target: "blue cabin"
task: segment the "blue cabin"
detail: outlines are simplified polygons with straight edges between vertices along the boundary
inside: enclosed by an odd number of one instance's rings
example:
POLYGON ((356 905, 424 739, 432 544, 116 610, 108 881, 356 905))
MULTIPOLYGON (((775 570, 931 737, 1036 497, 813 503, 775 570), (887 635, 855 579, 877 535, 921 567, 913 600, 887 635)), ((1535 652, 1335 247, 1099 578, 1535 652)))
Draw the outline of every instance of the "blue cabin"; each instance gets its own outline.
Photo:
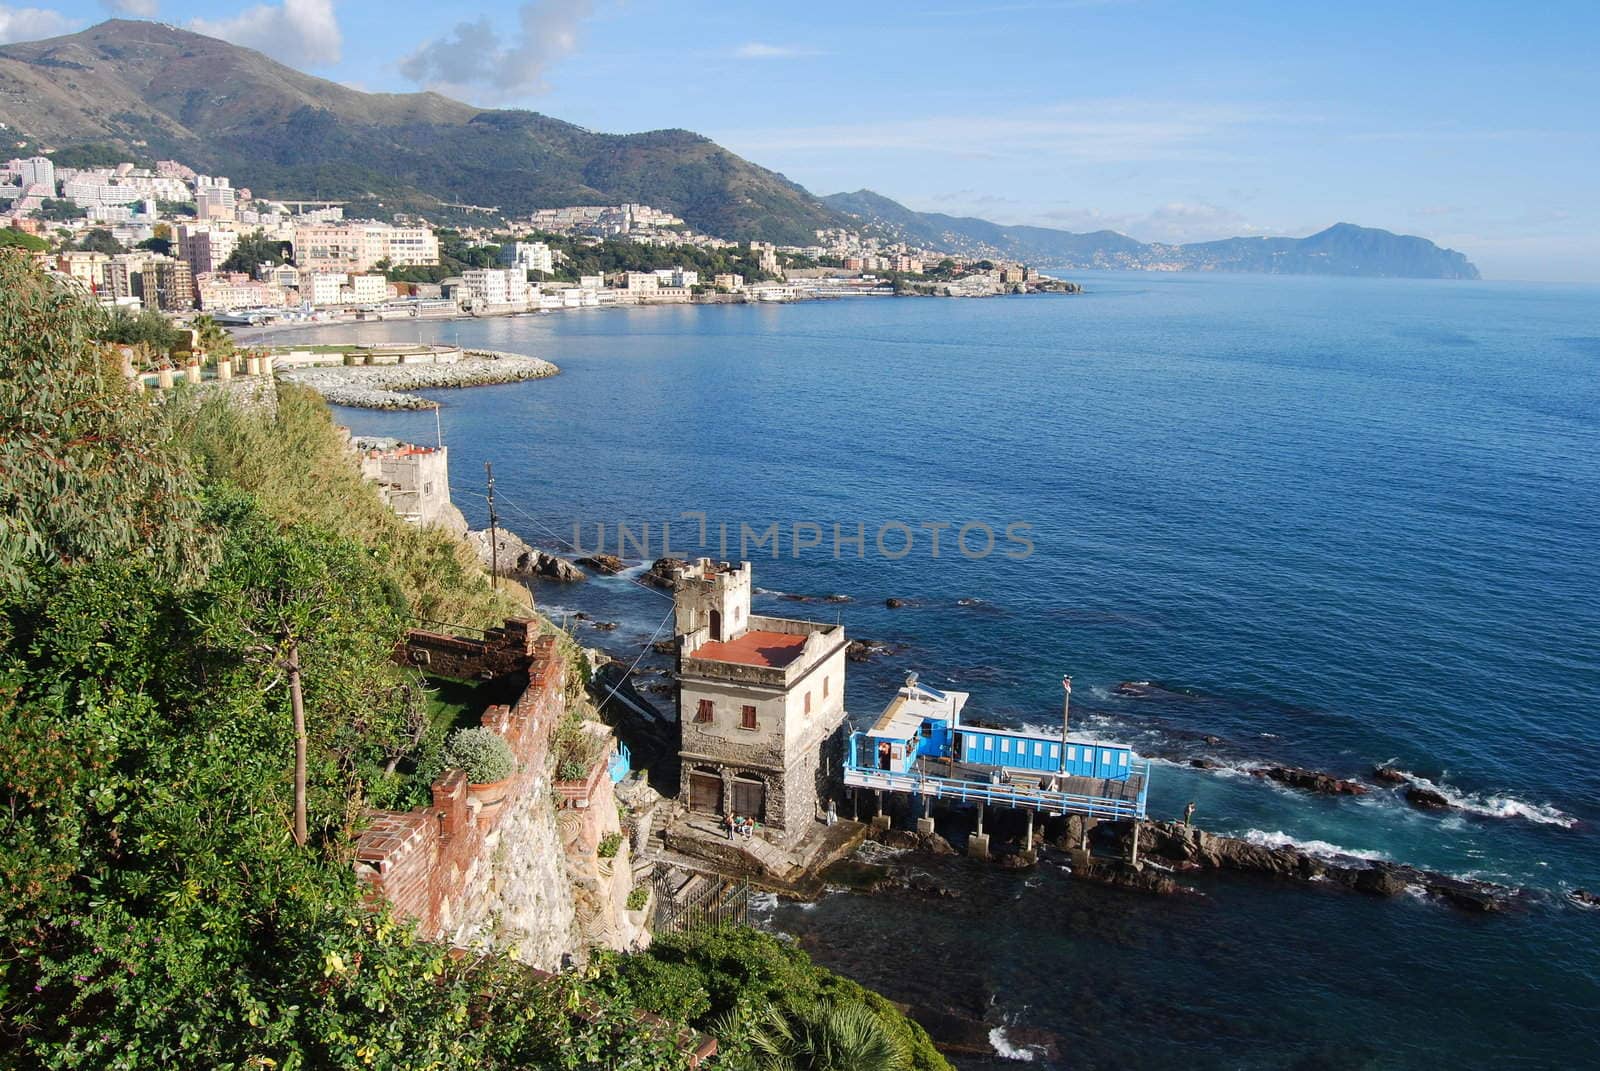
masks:
POLYGON ((845 772, 847 785, 918 793, 922 795, 1027 806, 1059 813, 1082 813, 1102 817, 1143 817, 1150 767, 1124 745, 964 724, 961 718, 969 693, 931 688, 918 682, 913 673, 869 730, 851 734, 845 772))

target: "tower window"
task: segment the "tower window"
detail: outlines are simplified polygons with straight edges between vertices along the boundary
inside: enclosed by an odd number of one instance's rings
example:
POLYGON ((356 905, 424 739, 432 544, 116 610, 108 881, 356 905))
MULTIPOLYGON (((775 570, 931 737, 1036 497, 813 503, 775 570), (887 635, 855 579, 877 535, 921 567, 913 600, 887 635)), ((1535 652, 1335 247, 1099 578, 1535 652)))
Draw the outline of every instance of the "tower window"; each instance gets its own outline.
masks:
POLYGON ((701 699, 698 703, 695 719, 695 723, 709 723, 713 721, 714 706, 712 700, 706 699, 701 699))
POLYGON ((804 696, 804 713, 808 714, 811 713, 812 707, 812 693, 808 689, 804 696))
POLYGON ((754 730, 758 728, 757 713, 757 708, 752 705, 744 705, 742 708, 742 715, 741 728, 749 730, 754 730))
POLYGON ((829 694, 830 678, 825 675, 822 680, 822 695, 824 699, 828 698, 829 694))

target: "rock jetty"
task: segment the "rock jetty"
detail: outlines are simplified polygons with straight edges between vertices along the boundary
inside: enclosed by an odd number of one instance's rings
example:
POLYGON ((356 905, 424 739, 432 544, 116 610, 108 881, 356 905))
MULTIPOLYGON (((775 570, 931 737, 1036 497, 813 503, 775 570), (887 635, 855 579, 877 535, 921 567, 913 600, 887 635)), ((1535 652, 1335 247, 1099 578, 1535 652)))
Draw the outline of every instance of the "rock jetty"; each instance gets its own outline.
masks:
POLYGON ((563 582, 585 581, 587 575, 570 562, 530 546, 513 532, 500 527, 497 531, 497 538, 492 543, 489 531, 472 531, 467 533, 466 539, 486 568, 497 566, 499 575, 521 580, 547 580, 563 582))
POLYGON ((436 403, 408 391, 502 384, 552 376, 559 372, 557 365, 540 358, 482 350, 467 350, 460 362, 312 367, 278 371, 278 378, 312 388, 331 404, 382 410, 413 410, 434 408, 436 403))
MULTIPOLYGON (((1141 856, 1169 864, 1175 871, 1226 870, 1254 872, 1302 881, 1323 880, 1372 895, 1394 896, 1414 887, 1459 909, 1476 912, 1505 911, 1527 895, 1521 890, 1489 882, 1452 876, 1399 863, 1315 854, 1292 845, 1270 847, 1244 840, 1212 834, 1183 822, 1141 822, 1141 856)), ((1115 828, 1119 842, 1131 839, 1132 823, 1106 823, 1115 828)))

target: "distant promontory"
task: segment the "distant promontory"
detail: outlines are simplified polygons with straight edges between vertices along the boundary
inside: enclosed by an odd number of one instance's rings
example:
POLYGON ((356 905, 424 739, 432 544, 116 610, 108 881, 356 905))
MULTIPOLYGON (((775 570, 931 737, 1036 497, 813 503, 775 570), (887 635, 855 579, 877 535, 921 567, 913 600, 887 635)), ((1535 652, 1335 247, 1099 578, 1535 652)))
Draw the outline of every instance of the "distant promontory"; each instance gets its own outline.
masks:
POLYGON ((1142 242, 1112 230, 1082 233, 1032 226, 1007 226, 980 219, 914 211, 869 189, 825 196, 825 204, 889 238, 928 244, 958 252, 1024 261, 1047 270, 1123 269, 1128 270, 1177 270, 1449 279, 1479 279, 1478 269, 1460 252, 1440 247, 1427 239, 1341 222, 1305 238, 1249 237, 1179 245, 1142 242))

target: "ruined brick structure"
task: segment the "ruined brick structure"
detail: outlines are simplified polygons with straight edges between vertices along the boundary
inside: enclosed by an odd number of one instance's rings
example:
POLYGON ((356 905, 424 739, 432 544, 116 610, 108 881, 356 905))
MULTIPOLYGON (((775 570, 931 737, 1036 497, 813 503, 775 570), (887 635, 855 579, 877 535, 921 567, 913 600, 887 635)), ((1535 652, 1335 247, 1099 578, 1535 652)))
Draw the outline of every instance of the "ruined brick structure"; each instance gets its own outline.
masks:
POLYGON ((528 618, 506 619, 503 626, 486 630, 483 639, 474 639, 417 629, 409 630, 402 646, 396 654, 396 659, 430 674, 461 679, 493 679, 523 670, 532 662, 539 639, 539 621, 528 618))
POLYGON ((549 770, 552 737, 566 714, 567 663, 552 636, 539 636, 536 620, 512 620, 478 640, 412 631, 399 660, 455 677, 494 677, 525 671, 528 683, 513 704, 489 706, 480 723, 508 741, 518 767, 507 783, 469 785, 462 770, 448 770, 432 785, 433 805, 408 812, 373 811, 357 845, 356 870, 373 895, 387 900, 399 916, 416 920, 422 937, 456 943, 505 943, 522 961, 550 968, 595 946, 622 949, 643 946, 649 936, 629 919, 625 901, 633 886, 629 847, 623 842, 610 858, 600 854, 606 835, 621 830, 609 767, 616 743, 605 725, 587 722, 583 730, 596 736, 595 757, 580 781, 552 783, 549 770))
POLYGON ((692 811, 715 816, 734 814, 754 818, 781 841, 802 836, 817 816, 819 784, 825 779, 824 748, 843 720, 846 640, 843 626, 750 614, 751 568, 748 562, 735 566, 702 559, 683 568, 676 577, 676 626, 678 653, 681 802, 692 811))
POLYGON ((490 890, 488 856, 501 821, 517 812, 531 792, 543 787, 551 733, 565 711, 566 665, 551 636, 532 641, 527 666, 528 684, 514 704, 491 706, 482 716, 482 724, 505 738, 516 758, 518 769, 508 783, 476 794, 460 769, 447 770, 432 786, 433 805, 408 812, 370 811, 370 825, 357 842, 357 873, 376 893, 389 901, 400 916, 418 919, 420 933, 426 938, 447 938, 474 920, 480 902, 490 890))

